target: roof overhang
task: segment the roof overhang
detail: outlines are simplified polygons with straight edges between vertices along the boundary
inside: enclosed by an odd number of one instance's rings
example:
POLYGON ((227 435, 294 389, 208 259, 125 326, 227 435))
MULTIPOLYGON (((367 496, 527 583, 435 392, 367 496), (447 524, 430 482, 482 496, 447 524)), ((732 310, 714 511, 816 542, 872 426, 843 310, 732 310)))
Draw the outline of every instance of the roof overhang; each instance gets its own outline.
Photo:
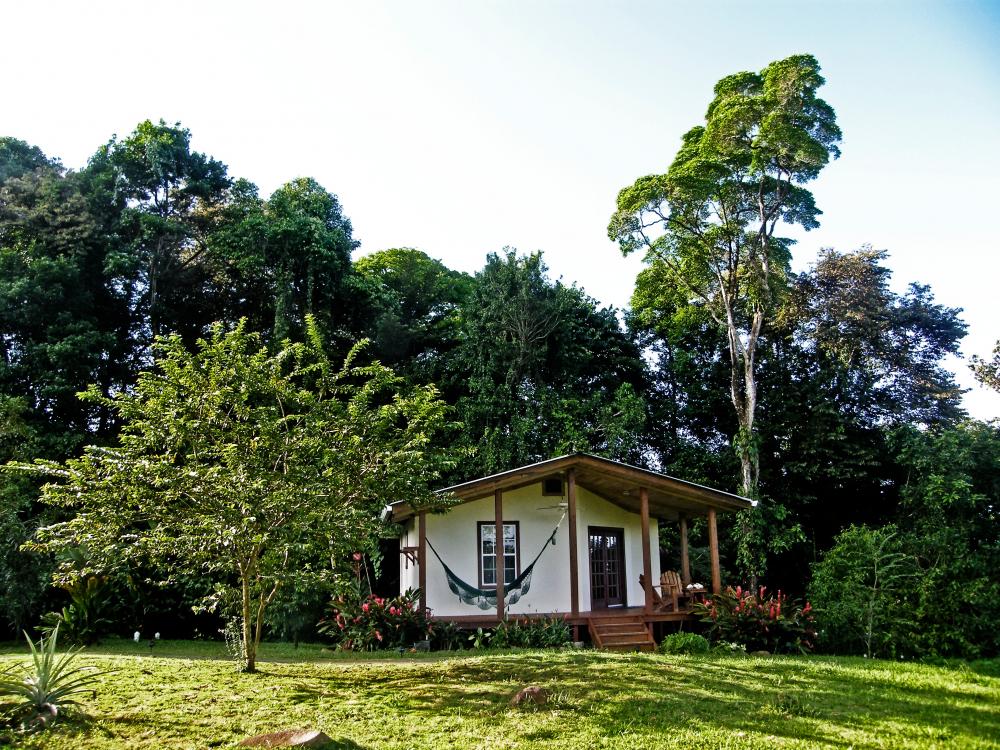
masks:
MULTIPOLYGON (((640 489, 645 488, 648 493, 651 516, 667 520, 705 516, 711 508, 721 513, 751 508, 753 503, 746 498, 676 478, 650 470, 585 453, 573 453, 445 488, 438 493, 455 496, 461 504, 492 496, 498 491, 511 490, 537 483, 548 477, 565 476, 570 470, 574 471, 576 484, 628 511, 640 513, 640 489)), ((401 522, 414 515, 415 510, 406 500, 391 504, 393 522, 401 522)))

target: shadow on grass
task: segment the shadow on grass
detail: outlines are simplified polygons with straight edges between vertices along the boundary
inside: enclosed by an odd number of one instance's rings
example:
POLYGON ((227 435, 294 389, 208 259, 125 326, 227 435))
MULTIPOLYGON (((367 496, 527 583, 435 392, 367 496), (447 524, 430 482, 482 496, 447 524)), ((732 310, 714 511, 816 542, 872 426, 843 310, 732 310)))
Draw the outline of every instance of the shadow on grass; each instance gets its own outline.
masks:
MULTIPOLYGON (((882 729, 910 742, 963 738, 987 746, 1000 737, 1000 707, 989 702, 988 693, 976 680, 948 679, 949 675, 904 671, 890 662, 826 660, 821 657, 759 660, 740 658, 674 659, 652 656, 622 656, 605 654, 551 655, 480 656, 435 664, 413 664, 404 669, 380 670, 374 665, 344 665, 328 674, 314 675, 294 686, 294 701, 303 702, 358 693, 378 693, 390 686, 397 711, 415 718, 462 713, 486 718, 510 711, 510 697, 526 684, 538 684, 565 695, 575 704, 574 723, 601 736, 626 728, 643 733, 667 735, 686 730, 711 728, 729 733, 743 732, 822 742, 832 746, 856 745, 860 739, 875 744, 882 729)), ((539 728, 536 740, 548 739, 549 728, 539 728)), ((557 703, 548 709, 557 714, 568 707, 557 703)))

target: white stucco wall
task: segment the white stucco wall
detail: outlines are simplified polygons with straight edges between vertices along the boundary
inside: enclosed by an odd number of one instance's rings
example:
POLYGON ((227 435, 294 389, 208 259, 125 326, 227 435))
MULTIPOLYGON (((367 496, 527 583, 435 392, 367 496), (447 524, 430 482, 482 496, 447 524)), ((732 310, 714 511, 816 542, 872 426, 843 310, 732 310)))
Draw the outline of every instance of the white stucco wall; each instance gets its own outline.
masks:
MULTIPOLYGON (((588 526, 621 527, 624 531, 627 606, 641 606, 645 598, 637 580, 642 569, 641 521, 638 514, 629 513, 578 486, 577 493, 577 533, 580 611, 590 610, 588 526)), ((494 500, 490 497, 453 507, 447 514, 427 514, 427 537, 450 568, 469 584, 478 585, 478 521, 494 523, 494 500)), ((567 613, 571 611, 568 521, 566 517, 557 532, 555 546, 548 546, 534 571, 529 592, 508 610, 512 614, 547 613, 567 613)), ((543 496, 541 483, 503 493, 504 520, 520 522, 520 573, 540 551, 563 512, 557 509, 541 509, 565 501, 565 497, 543 496)), ((427 602, 434 616, 441 617, 492 613, 461 602, 449 589, 441 564, 428 548, 427 602)), ((418 568, 400 555, 400 590, 418 587, 418 568)), ((653 581, 659 579, 658 529, 656 519, 651 519, 650 535, 653 581)), ((415 518, 407 522, 401 545, 417 547, 418 539, 415 518)))

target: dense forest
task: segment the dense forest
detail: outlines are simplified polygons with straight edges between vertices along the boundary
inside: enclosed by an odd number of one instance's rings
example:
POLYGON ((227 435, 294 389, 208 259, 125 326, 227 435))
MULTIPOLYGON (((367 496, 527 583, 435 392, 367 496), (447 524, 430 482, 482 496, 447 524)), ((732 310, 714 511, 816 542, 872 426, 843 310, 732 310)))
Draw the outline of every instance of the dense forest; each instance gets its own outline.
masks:
MULTIPOLYGON (((828 648, 857 652, 863 635, 850 631, 851 607, 878 611, 881 654, 990 655, 1000 651, 1000 524, 1000 427, 969 419, 944 357, 957 353, 966 329, 959 310, 937 304, 930 286, 913 282, 905 293, 894 292, 886 253, 869 247, 826 249, 804 273, 792 273, 788 248, 766 236, 763 241, 784 251, 770 259, 767 314, 753 331, 754 409, 750 432, 734 407, 733 344, 713 302, 678 285, 662 247, 652 247, 628 311, 602 306, 582 289, 550 276, 542 254, 497 248, 474 275, 452 270, 419 249, 393 248, 359 255, 360 241, 336 195, 310 178, 296 178, 266 196, 212 157, 191 150, 190 133, 179 124, 145 121, 125 138, 112 137, 77 171, 18 138, 0 138, 0 463, 78 457, 86 445, 114 445, 123 426, 109 399, 129 393, 154 362, 157 337, 170 335, 190 350, 218 324, 254 333, 273 349, 318 330, 331 361, 380 362, 413 386, 435 386, 459 428, 441 432, 442 446, 463 455, 442 479, 458 481, 580 449, 656 469, 677 477, 756 496, 759 508, 721 533, 726 581, 760 581, 826 605, 828 648), (907 561, 894 577, 872 581, 869 571, 887 559, 907 561)), ((0 631, 6 637, 73 603, 107 631, 126 634, 153 620, 179 636, 207 630, 193 609, 208 588, 195 572, 169 587, 152 585, 138 569, 110 570, 51 586, 57 557, 21 546, 70 511, 39 502, 39 478, 10 472, 0 475, 0 631)), ((323 595, 276 602, 270 633, 295 634, 304 613, 322 606, 323 595)), ((705 529, 691 531, 695 575, 706 576, 705 529)), ((629 204, 621 197, 611 233, 627 246, 629 204)), ((802 205, 780 208, 783 218, 809 226, 807 198, 802 205)), ((996 363, 978 362, 981 380, 995 386, 996 363)), ((663 553, 669 561, 675 547, 671 529, 663 531, 663 553)))

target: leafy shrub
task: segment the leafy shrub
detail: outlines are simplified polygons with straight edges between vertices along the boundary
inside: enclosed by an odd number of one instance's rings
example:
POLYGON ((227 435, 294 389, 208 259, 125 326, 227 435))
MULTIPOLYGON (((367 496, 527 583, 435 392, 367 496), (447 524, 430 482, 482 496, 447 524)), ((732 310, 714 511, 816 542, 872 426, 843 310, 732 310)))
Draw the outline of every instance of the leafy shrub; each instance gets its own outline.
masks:
POLYGON ((466 635, 455 622, 446 621, 432 624, 430 630, 431 645, 436 650, 444 650, 448 651, 462 649, 466 639, 466 635))
POLYGON ((667 636, 662 640, 659 646, 660 652, 664 654, 696 654, 707 653, 710 648, 709 640, 698 634, 686 632, 678 632, 667 636))
POLYGON ((114 605, 115 591, 107 576, 93 573, 89 568, 91 562, 86 550, 82 548, 72 548, 64 552, 60 567, 64 573, 58 587, 70 595, 71 603, 60 610, 43 614, 41 630, 49 635, 58 627, 64 639, 78 645, 91 645, 110 632, 115 623, 107 616, 114 605))
POLYGON ((723 592, 712 596, 708 601, 694 605, 692 609, 710 626, 710 634, 715 641, 733 642, 744 645, 748 650, 766 650, 771 652, 804 653, 813 650, 815 642, 814 615, 808 601, 804 607, 779 591, 773 595, 767 595, 765 586, 760 586, 757 592, 745 591, 740 587, 727 589, 723 592))
POLYGON ((359 600, 353 597, 339 596, 332 602, 330 616, 320 623, 319 630, 332 639, 335 644, 345 650, 367 651, 388 648, 409 647, 413 642, 428 639, 431 633, 431 627, 426 610, 420 607, 418 590, 409 590, 396 598, 384 598, 370 595, 359 600))
POLYGON ((42 637, 37 645, 25 634, 31 652, 32 662, 30 666, 12 669, 0 676, 0 716, 10 723, 19 725, 22 730, 28 732, 40 731, 58 719, 67 707, 77 705, 76 695, 92 691, 91 686, 100 674, 93 669, 74 664, 80 650, 70 650, 60 656, 56 652, 59 628, 58 624, 49 635, 42 637))
POLYGON ((492 631, 474 634, 471 639, 475 648, 483 648, 487 646, 494 648, 559 648, 571 640, 572 630, 564 619, 555 617, 543 617, 541 618, 517 618, 501 622, 492 631))
POLYGON ((874 529, 863 526, 851 526, 836 538, 834 545, 812 569, 813 579, 809 587, 809 597, 816 603, 824 650, 844 653, 863 653, 867 656, 896 656, 902 652, 904 643, 911 640, 907 635, 913 628, 914 613, 912 604, 906 601, 906 595, 915 589, 917 568, 914 558, 904 553, 901 542, 892 526, 874 529))

